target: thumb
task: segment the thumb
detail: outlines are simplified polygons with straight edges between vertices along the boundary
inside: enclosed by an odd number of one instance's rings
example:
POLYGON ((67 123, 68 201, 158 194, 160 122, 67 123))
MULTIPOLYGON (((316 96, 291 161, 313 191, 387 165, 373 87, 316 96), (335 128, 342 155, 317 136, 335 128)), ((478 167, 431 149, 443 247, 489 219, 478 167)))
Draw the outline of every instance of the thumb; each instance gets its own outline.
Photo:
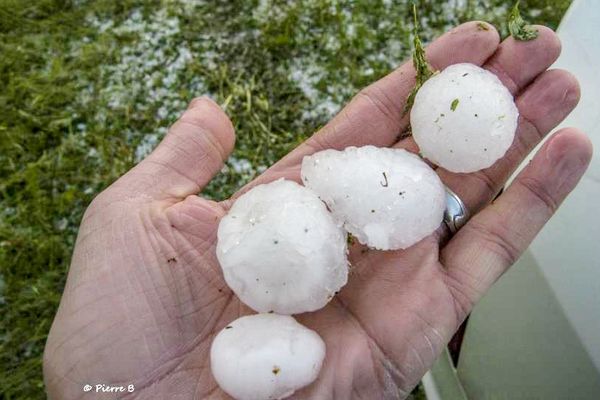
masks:
POLYGON ((228 117, 218 105, 207 97, 202 96, 193 100, 178 121, 175 122, 157 148, 127 174, 136 181, 135 185, 145 194, 157 199, 170 198, 183 198, 189 195, 198 193, 212 178, 222 168, 223 164, 233 149, 235 141, 234 127, 228 117), (143 187, 138 186, 141 182, 143 187))

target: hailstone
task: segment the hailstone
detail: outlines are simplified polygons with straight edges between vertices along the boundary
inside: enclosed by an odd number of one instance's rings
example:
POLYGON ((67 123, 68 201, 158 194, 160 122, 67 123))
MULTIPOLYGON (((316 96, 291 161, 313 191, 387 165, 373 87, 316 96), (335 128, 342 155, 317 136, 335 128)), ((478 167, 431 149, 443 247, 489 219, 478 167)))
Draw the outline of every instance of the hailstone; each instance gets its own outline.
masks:
POLYGON ((211 346, 211 367, 214 378, 224 391, 237 400, 251 400, 282 399, 291 395, 297 390, 313 382, 317 377, 326 353, 325 344, 318 334, 296 322, 293 317, 274 314, 258 314, 239 318, 231 323, 218 333, 211 346))
POLYGON ((293 181, 281 179, 270 183, 256 186, 236 200, 229 212, 221 221, 218 228, 217 256, 227 284, 243 302, 258 312, 273 312, 281 314, 294 314, 321 309, 347 281, 348 269, 346 235, 340 223, 336 222, 315 193, 293 181))
POLYGON ((336 218, 343 223, 346 230, 356 237, 360 243, 382 250, 404 249, 416 243, 437 229, 442 221, 445 207, 445 189, 437 174, 423 161, 417 156, 405 150, 370 146, 363 147, 349 147, 342 151, 325 150, 303 158, 301 170, 303 184, 315 191, 327 205, 336 218))
POLYGON ((440 73, 433 76, 422 85, 415 98, 410 117, 413 136, 423 156, 449 171, 465 173, 487 168, 504 155, 513 142, 517 125, 519 113, 512 96, 508 90, 494 74, 468 62, 449 66, 440 73))

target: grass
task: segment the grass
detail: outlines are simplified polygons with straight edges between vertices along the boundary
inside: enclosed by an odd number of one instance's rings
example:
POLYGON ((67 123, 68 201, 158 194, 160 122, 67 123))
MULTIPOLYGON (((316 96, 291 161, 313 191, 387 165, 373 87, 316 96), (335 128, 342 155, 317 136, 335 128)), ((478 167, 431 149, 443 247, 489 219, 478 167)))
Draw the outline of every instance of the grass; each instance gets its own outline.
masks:
MULTIPOLYGON (((194 96, 208 94, 225 107, 237 130, 237 147, 224 169, 202 194, 222 200, 267 167, 321 126, 361 87, 387 73, 410 55, 411 1, 358 1, 308 0, 293 2, 247 1, 220 2, 76 0, 0 0, 0 399, 32 399, 45 398, 41 370, 43 346, 60 298, 80 218, 93 197, 147 154, 194 96)), ((425 43, 461 21, 478 18, 502 27, 511 0, 459 0, 447 2, 424 0, 418 1, 425 43)), ((524 18, 555 28, 568 5, 569 0, 523 0, 521 7, 524 18)))

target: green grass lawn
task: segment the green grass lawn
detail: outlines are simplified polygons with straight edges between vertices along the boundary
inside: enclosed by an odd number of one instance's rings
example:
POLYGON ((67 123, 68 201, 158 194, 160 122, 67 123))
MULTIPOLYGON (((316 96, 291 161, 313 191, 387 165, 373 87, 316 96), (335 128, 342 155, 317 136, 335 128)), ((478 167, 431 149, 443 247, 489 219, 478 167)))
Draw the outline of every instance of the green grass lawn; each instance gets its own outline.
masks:
MULTIPOLYGON (((410 55, 411 1, 366 1, 309 0, 292 2, 264 1, 0 0, 0 399, 32 399, 45 398, 41 370, 43 345, 59 302, 81 216, 93 197, 150 152, 192 98, 206 93, 223 105, 236 127, 237 147, 224 169, 202 194, 217 199, 224 199, 320 127, 360 88, 389 72, 410 55)), ((496 25, 505 36, 504 19, 512 0, 420 0, 419 7, 425 42, 460 22, 481 18, 496 25)), ((556 28, 570 0, 523 0, 521 7, 524 18, 556 28)))

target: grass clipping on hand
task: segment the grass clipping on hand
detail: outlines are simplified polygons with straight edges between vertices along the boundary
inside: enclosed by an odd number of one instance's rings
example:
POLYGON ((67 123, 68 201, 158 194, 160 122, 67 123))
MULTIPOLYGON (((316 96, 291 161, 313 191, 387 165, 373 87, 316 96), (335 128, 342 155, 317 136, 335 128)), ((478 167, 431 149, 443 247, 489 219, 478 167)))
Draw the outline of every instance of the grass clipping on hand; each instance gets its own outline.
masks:
POLYGON ((508 30, 511 36, 517 40, 522 41, 528 41, 537 38, 538 34, 538 30, 534 27, 526 22, 521 16, 519 9, 520 0, 517 0, 516 2, 510 11, 507 20, 508 30))
POLYGON ((413 57, 413 63, 416 73, 416 83, 414 87, 411 91, 407 99, 404 109, 403 115, 406 115, 412 106, 414 102, 416 94, 425 81, 434 74, 429 66, 425 57, 425 52, 419 36, 420 28, 417 15, 416 5, 413 2, 413 17, 414 21, 413 32, 413 43, 414 47, 412 55, 413 57))

